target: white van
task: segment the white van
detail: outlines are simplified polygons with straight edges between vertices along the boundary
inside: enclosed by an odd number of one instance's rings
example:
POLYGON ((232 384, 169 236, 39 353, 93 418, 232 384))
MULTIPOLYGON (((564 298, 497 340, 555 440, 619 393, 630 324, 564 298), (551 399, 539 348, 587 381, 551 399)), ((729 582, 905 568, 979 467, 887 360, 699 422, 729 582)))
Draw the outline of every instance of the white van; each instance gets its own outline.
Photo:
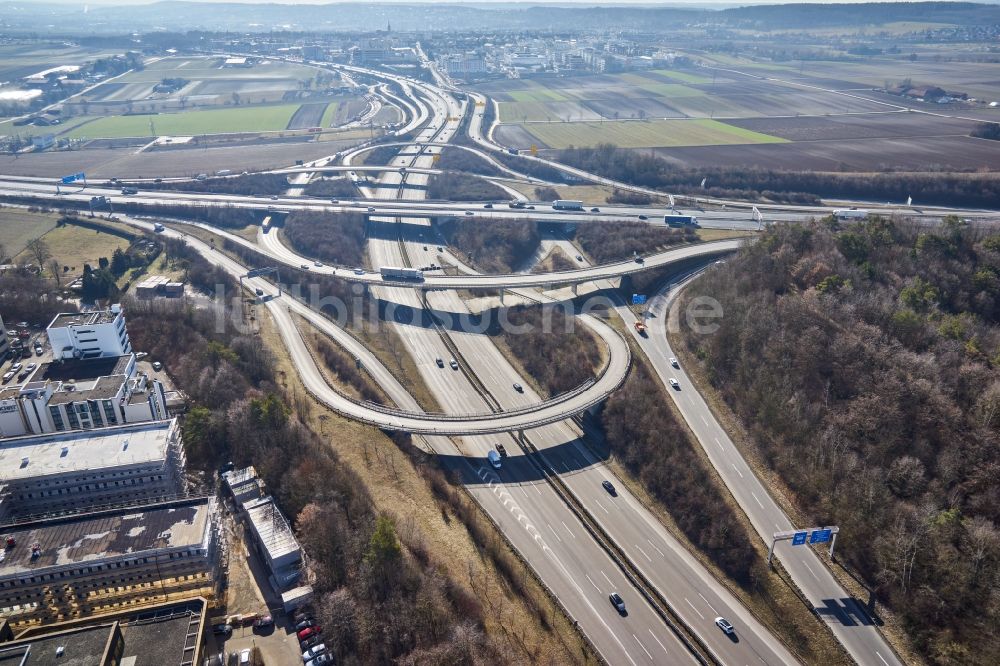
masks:
POLYGON ((493 449, 488 452, 488 459, 493 468, 497 469, 501 469, 501 457, 499 453, 493 449))

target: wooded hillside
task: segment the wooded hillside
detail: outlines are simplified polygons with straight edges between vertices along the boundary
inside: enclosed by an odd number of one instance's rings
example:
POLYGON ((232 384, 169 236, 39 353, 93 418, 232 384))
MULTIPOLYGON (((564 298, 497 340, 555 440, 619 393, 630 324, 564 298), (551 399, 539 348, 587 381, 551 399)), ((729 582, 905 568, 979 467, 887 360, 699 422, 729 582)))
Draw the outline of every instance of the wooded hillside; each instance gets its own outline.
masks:
POLYGON ((702 360, 711 380, 746 425, 764 460, 777 472, 810 522, 841 526, 837 549, 846 566, 861 573, 903 620, 918 649, 934 664, 994 664, 1000 662, 1000 641, 992 630, 1000 616, 1000 531, 1000 462, 998 455, 1000 415, 1000 233, 970 226, 954 218, 935 228, 875 219, 842 229, 832 222, 775 226, 733 260, 702 278, 702 292, 717 297, 725 312, 715 335, 684 333, 686 346, 702 360))

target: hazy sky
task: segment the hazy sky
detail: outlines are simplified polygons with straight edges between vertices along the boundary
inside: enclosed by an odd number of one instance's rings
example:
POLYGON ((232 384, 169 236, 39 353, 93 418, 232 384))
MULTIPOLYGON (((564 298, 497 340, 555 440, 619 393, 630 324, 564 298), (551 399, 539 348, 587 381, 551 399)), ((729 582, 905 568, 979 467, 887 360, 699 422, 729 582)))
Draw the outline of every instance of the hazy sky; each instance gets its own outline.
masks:
MULTIPOLYGON (((192 2, 219 2, 257 4, 335 4, 339 2, 350 3, 395 4, 427 3, 442 4, 513 4, 536 5, 540 4, 563 5, 599 6, 613 4, 619 4, 673 6, 686 5, 705 6, 720 5, 733 6, 767 4, 801 3, 818 4, 835 4, 873 2, 904 2, 913 0, 839 0, 835 3, 824 0, 673 0, 666 2, 654 2, 639 0, 552 0, 548 1, 502 0, 185 0, 192 2)), ((64 4, 98 6, 148 4, 169 0, 42 0, 64 4)), ((996 0, 985 0, 985 4, 996 4, 996 0)), ((1 0, 6 1, 17 2, 17 0, 1 0)), ((963 0, 944 0, 958 2, 963 0)))

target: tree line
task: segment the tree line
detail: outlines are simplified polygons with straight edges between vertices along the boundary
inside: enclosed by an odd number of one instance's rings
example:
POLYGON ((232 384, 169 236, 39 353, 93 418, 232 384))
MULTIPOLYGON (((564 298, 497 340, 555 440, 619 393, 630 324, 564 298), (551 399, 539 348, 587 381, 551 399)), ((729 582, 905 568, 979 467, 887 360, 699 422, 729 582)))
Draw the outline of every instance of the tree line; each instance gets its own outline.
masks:
POLYGON ((130 184, 125 182, 121 184, 149 190, 172 190, 194 192, 207 192, 225 194, 252 195, 276 195, 284 193, 289 186, 287 177, 282 174, 263 173, 259 174, 245 174, 228 177, 215 177, 199 180, 148 182, 130 184))
POLYGON ((632 258, 635 253, 646 254, 656 249, 678 244, 698 241, 696 230, 690 227, 678 228, 669 228, 661 224, 652 224, 636 221, 610 223, 600 222, 581 224, 577 225, 575 237, 581 248, 599 264, 632 258))
POLYGON ((508 273, 531 257, 538 249, 541 239, 537 222, 530 220, 492 220, 487 223, 459 218, 454 218, 441 224, 440 228, 448 239, 450 245, 464 255, 473 266, 486 273, 508 273))
POLYGON ((509 195, 502 188, 482 178, 455 171, 431 175, 428 180, 427 191, 427 197, 431 199, 451 201, 501 201, 509 199, 509 195))
POLYGON ((557 160, 599 175, 635 185, 677 194, 771 201, 798 204, 816 204, 823 198, 836 198, 904 202, 911 196, 915 204, 929 204, 949 206, 993 206, 1000 197, 1000 180, 990 173, 920 172, 883 172, 875 174, 860 174, 736 167, 677 168, 666 160, 655 156, 621 149, 611 144, 600 144, 594 147, 564 149, 557 153, 557 160))
POLYGON ((305 256, 317 258, 326 262, 343 266, 361 266, 364 258, 366 217, 359 213, 349 213, 327 214, 309 211, 294 211, 286 217, 282 231, 293 249, 305 256))
POLYGON ((594 377, 601 364, 601 351, 598 340, 589 329, 560 306, 540 305, 517 305, 506 310, 507 321, 514 327, 527 327, 523 333, 503 329, 494 318, 493 325, 488 333, 492 336, 499 336, 523 366, 528 375, 535 379, 549 397, 573 389, 594 377))
POLYGON ((950 218, 938 227, 876 218, 844 228, 832 220, 775 226, 694 288, 719 300, 724 313, 717 333, 703 336, 685 329, 683 342, 702 362, 709 379, 744 423, 764 461, 783 479, 806 521, 840 525, 839 558, 865 580, 902 620, 917 650, 933 664, 992 664, 1000 661, 1000 642, 992 628, 1000 618, 1000 529, 1000 460, 1000 234, 950 218))

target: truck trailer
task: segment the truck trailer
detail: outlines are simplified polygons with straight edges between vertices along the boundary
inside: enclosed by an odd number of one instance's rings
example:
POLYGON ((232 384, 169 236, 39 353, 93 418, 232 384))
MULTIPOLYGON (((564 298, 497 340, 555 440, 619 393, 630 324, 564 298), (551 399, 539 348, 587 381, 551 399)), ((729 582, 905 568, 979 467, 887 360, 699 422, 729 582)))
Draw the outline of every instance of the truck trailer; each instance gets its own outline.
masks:
POLYGON ((583 210, 583 201, 565 200, 554 200, 551 207, 556 210, 583 210))
POLYGON ((421 269, 404 267, 381 267, 380 270, 381 277, 386 280, 405 280, 424 281, 424 275, 421 269))
POLYGON ((664 217, 664 222, 667 226, 674 227, 692 226, 697 227, 698 223, 697 217, 691 215, 677 214, 666 214, 664 217))
POLYGON ((841 220, 854 219, 865 219, 869 216, 869 211, 852 208, 850 209, 833 209, 833 215, 834 217, 841 220))

